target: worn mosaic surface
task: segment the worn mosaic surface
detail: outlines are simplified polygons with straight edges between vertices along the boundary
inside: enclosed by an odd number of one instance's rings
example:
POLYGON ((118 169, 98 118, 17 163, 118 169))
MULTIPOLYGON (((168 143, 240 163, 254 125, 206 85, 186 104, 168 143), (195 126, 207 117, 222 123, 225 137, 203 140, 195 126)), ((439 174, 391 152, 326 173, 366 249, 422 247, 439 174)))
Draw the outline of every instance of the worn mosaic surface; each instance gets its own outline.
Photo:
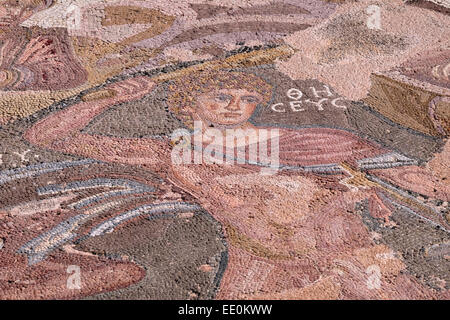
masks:
POLYGON ((163 0, 0 0, 0 299, 450 299, 450 130, 450 2, 446 0, 163 0), (261 153, 263 141, 277 167, 259 159, 252 161, 252 145, 261 153), (221 144, 232 130, 250 135, 233 141, 231 159, 228 144, 221 144), (184 161, 175 161, 176 150, 184 152, 184 161), (215 161, 205 161, 205 153, 214 156, 215 161))

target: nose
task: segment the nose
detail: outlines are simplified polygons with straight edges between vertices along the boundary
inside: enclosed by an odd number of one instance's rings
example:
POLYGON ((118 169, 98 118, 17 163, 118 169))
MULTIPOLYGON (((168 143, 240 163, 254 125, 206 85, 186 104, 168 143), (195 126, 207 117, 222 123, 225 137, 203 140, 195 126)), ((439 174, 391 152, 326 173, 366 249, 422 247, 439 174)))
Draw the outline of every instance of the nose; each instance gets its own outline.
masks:
POLYGON ((225 108, 226 110, 231 111, 239 111, 241 109, 239 103, 239 99, 235 97, 233 97, 230 102, 225 108))

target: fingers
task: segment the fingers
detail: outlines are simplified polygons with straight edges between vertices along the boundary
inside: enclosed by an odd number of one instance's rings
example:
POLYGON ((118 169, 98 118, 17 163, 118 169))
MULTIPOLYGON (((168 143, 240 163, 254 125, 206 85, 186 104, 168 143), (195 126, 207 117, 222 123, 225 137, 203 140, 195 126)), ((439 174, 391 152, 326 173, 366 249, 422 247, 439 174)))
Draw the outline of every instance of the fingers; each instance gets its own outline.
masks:
POLYGON ((141 94, 145 94, 153 90, 155 84, 150 78, 144 77, 139 77, 137 78, 129 79, 115 83, 109 88, 114 89, 119 97, 123 95, 128 96, 132 96, 141 94))

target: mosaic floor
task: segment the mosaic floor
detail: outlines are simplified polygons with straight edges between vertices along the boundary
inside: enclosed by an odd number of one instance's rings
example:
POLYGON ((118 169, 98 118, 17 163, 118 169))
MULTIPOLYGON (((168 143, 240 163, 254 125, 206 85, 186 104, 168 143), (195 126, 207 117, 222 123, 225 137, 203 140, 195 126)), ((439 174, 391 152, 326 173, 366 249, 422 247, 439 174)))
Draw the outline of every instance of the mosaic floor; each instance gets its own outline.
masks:
POLYGON ((0 299, 450 299, 450 125, 450 0, 0 0, 0 299))

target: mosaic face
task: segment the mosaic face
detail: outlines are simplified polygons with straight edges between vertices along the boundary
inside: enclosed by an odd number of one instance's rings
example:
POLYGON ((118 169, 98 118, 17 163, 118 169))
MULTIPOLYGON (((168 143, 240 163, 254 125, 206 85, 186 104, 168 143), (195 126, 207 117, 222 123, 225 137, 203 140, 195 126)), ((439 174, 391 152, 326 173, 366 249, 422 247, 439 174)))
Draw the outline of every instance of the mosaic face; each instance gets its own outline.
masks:
POLYGON ((197 98, 197 103, 194 111, 201 119, 207 123, 222 125, 237 125, 246 122, 252 115, 255 109, 262 99, 260 94, 240 89, 223 89, 200 95, 197 98))

